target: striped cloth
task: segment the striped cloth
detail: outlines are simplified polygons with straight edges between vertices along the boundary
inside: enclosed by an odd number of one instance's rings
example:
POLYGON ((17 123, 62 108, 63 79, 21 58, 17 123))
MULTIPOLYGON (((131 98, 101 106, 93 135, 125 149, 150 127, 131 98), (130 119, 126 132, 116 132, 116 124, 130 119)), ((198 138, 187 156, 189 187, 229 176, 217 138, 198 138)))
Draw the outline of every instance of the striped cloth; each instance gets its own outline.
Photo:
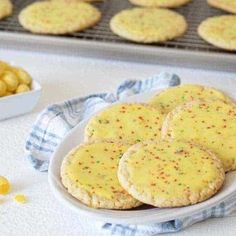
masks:
MULTIPOLYGON (((123 98, 137 94, 168 87, 175 86, 180 84, 180 79, 176 74, 162 73, 142 81, 134 80, 129 80, 122 83, 117 89, 115 93, 103 93, 90 95, 85 97, 68 100, 62 103, 54 104, 48 107, 38 116, 26 141, 26 149, 28 153, 28 158, 34 168, 42 172, 47 171, 50 159, 53 153, 62 140, 69 131, 83 120, 90 117, 94 113, 102 108, 123 98)), ((160 233, 175 232, 180 230, 197 222, 199 222, 211 217, 222 217, 230 214, 236 211, 236 196, 228 199, 214 207, 189 217, 174 220, 162 223, 139 225, 125 225, 106 223, 99 225, 100 228, 112 235, 133 236, 145 236, 154 235, 160 233)))

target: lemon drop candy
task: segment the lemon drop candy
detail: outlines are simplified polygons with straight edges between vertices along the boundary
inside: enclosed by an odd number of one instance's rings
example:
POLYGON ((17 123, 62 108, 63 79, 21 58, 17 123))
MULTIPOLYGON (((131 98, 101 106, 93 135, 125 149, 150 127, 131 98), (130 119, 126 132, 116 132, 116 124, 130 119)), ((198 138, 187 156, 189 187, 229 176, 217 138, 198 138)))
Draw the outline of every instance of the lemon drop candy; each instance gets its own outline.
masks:
POLYGON ((16 90, 17 95, 18 93, 22 93, 30 91, 30 88, 25 84, 20 84, 16 90))
POLYGON ((4 177, 2 176, 0 176, 0 194, 4 195, 10 192, 10 184, 8 180, 4 177))
POLYGON ((24 70, 20 68, 15 68, 15 73, 16 73, 21 84, 30 85, 31 85, 32 79, 30 75, 24 70))
POLYGON ((18 203, 22 204, 26 203, 27 199, 28 198, 24 195, 22 194, 18 194, 14 197, 14 201, 18 203))
POLYGON ((5 71, 9 66, 8 64, 2 61, 0 61, 0 78, 2 76, 5 71))
POLYGON ((5 82, 1 80, 0 81, 0 97, 5 96, 5 95, 7 91, 7 86, 5 82))
POLYGON ((7 87, 7 91, 12 92, 13 92, 17 89, 19 82, 19 81, 17 77, 14 73, 10 71, 6 71, 2 76, 2 80, 6 83, 7 87))

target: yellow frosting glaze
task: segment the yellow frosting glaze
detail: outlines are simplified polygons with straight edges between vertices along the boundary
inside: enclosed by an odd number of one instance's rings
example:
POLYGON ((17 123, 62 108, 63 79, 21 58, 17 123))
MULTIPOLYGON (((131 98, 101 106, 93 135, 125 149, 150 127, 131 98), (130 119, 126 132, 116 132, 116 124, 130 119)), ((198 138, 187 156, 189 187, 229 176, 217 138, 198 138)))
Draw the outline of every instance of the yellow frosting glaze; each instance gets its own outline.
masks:
POLYGON ((203 101, 193 102, 187 106, 187 105, 181 109, 173 113, 173 117, 169 121, 167 133, 164 138, 174 138, 190 140, 205 146, 215 152, 223 162, 226 171, 236 168, 236 106, 228 104, 220 100, 216 100, 214 101, 209 101, 205 102, 203 101))
POLYGON ((84 189, 91 194, 95 194, 108 199, 112 199, 117 193, 122 193, 126 194, 125 190, 121 187, 118 181, 117 174, 117 170, 119 161, 125 151, 127 150, 128 146, 126 145, 115 143, 94 143, 92 144, 87 144, 79 147, 73 154, 70 158, 69 164, 66 167, 66 172, 68 176, 71 180, 73 184, 80 188, 84 189))
POLYGON ((150 106, 139 104, 118 104, 110 107, 101 112, 95 117, 90 120, 86 128, 85 135, 88 140, 104 140, 102 139, 115 140, 126 141, 130 143, 134 143, 139 142, 143 140, 154 140, 160 137, 161 132, 161 128, 164 117, 158 110, 150 106))
POLYGON ((185 142, 175 141, 171 143, 162 140, 161 142, 144 144, 130 155, 126 160, 126 168, 129 174, 129 182, 131 182, 137 192, 144 193, 151 196, 166 200, 177 199, 183 198, 183 195, 189 195, 195 193, 200 193, 203 189, 208 188, 209 184, 210 183, 215 181, 219 175, 219 168, 209 153, 203 150, 198 147, 185 142))
POLYGON ((177 106, 185 102, 191 101, 197 99, 207 99, 216 98, 226 100, 228 99, 223 93, 215 89, 198 85, 197 85, 185 84, 187 85, 183 85, 175 87, 170 88, 162 92, 151 99, 150 104, 155 106, 163 112, 166 113, 170 112, 173 109, 177 106))

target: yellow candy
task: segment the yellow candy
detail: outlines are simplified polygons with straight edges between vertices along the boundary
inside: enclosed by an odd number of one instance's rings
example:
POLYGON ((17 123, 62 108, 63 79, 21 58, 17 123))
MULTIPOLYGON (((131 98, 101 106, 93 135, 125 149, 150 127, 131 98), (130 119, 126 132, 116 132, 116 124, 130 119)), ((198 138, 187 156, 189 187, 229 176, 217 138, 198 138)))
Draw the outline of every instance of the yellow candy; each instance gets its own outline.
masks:
POLYGON ((7 86, 5 82, 1 80, 0 81, 0 97, 5 96, 5 95, 7 91, 7 86))
POLYGON ((30 91, 30 88, 25 84, 20 84, 16 90, 16 93, 22 93, 30 91))
POLYGON ((2 76, 4 72, 8 67, 9 65, 6 63, 2 61, 0 61, 0 76, 2 76))
POLYGON ((20 68, 16 68, 15 71, 21 84, 23 84, 30 85, 32 81, 32 79, 30 75, 24 70, 20 68))
POLYGON ((5 96, 9 96, 14 94, 13 93, 8 91, 5 93, 5 96))
POLYGON ((7 86, 7 90, 11 92, 13 92, 17 89, 19 82, 17 77, 14 73, 10 71, 7 71, 3 74, 2 79, 6 84, 7 86))
POLYGON ((10 189, 10 185, 9 181, 5 178, 6 177, 0 176, 0 194, 5 194, 9 193, 10 189))
POLYGON ((23 204, 26 203, 27 199, 25 195, 19 194, 15 196, 14 199, 15 202, 23 204))

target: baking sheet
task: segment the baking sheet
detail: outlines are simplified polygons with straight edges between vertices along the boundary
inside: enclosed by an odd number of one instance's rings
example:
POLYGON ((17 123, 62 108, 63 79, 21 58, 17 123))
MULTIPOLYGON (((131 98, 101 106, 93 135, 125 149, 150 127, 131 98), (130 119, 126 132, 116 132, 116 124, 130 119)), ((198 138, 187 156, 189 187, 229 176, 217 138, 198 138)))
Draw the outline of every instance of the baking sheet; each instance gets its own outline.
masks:
POLYGON ((7 47, 26 50, 31 50, 44 51, 56 53, 61 53, 85 56, 134 61, 163 64, 180 65, 192 67, 205 68, 230 71, 236 71, 236 53, 224 51, 213 46, 200 39, 197 33, 197 27, 201 21, 208 17, 216 15, 225 14, 225 12, 215 9, 207 5, 206 0, 194 0, 187 5, 175 10, 184 15, 187 19, 189 26, 187 33, 182 37, 175 40, 159 44, 154 44, 142 45, 127 41, 113 34, 109 28, 109 20, 113 15, 123 9, 133 7, 127 0, 106 0, 105 2, 95 4, 103 13, 102 21, 94 27, 85 31, 71 34, 64 36, 46 36, 32 34, 23 29, 18 22, 17 18, 20 11, 34 0, 13 0, 14 6, 14 15, 0 22, 0 41, 1 47, 7 47))

